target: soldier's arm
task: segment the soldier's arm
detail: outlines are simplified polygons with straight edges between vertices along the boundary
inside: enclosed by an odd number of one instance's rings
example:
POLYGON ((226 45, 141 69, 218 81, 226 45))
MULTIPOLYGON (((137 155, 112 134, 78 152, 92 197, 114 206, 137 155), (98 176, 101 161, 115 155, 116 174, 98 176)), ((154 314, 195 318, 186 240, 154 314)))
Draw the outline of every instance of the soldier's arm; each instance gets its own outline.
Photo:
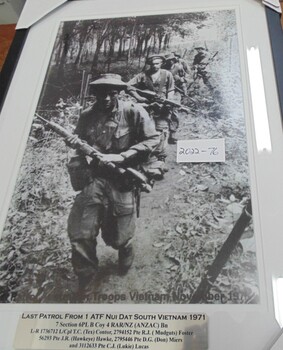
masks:
POLYGON ((179 71, 178 66, 175 65, 171 71, 172 75, 173 75, 174 81, 179 81, 180 79, 179 71))
POLYGON ((126 160, 130 159, 135 158, 140 154, 150 154, 153 149, 157 146, 160 140, 160 137, 155 128, 154 121, 150 117, 145 109, 141 106, 136 104, 132 104, 130 108, 132 109, 129 112, 128 117, 132 119, 134 129, 135 127, 136 138, 138 142, 130 147, 127 151, 120 153, 126 160))
POLYGON ((143 75, 139 74, 135 76, 127 83, 127 92, 139 102, 142 103, 147 103, 149 102, 148 99, 142 96, 137 92, 135 88, 139 88, 139 85, 141 81, 142 76, 143 75))
POLYGON ((186 74, 189 74, 189 67, 186 61, 184 60, 182 60, 181 63, 186 74))
POLYGON ((138 101, 136 102, 145 103, 149 103, 148 99, 144 97, 143 97, 136 91, 135 87, 131 86, 128 86, 127 91, 129 94, 130 95, 136 99, 138 101))
POLYGON ((173 76, 171 72, 168 72, 167 81, 167 98, 170 100, 174 99, 175 85, 173 76))
POLYGON ((129 85, 127 86, 134 86, 138 87, 137 86, 141 81, 141 75, 140 73, 136 75, 131 79, 129 80, 127 84, 129 85))

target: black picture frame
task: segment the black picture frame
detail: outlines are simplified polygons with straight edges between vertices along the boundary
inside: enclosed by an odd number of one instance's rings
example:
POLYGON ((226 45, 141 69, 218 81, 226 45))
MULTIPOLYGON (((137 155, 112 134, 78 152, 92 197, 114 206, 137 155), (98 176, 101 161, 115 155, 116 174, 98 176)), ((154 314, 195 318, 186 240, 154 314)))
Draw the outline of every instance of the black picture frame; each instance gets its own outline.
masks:
MULTIPOLYGON (((269 8, 265 9, 273 57, 277 87, 278 94, 281 111, 281 116, 283 109, 283 74, 282 69, 280 69, 281 62, 283 62, 283 49, 282 30, 280 22, 280 15, 269 8)), ((29 29, 21 29, 16 31, 16 35, 4 66, 1 75, 0 104, 1 108, 4 104, 6 95, 9 90, 10 83, 13 79, 13 75, 16 69, 18 61, 25 46, 25 41, 28 37, 29 33, 29 29)), ((17 314, 19 310, 23 310, 23 306, 18 307, 13 309, 13 315, 17 314)), ((231 319, 229 324, 227 324, 227 328, 232 329, 235 321, 231 319)), ((58 310, 60 307, 51 306, 53 307, 44 307, 47 311, 50 309, 58 310)), ((226 317, 228 312, 224 311, 221 315, 221 311, 217 310, 215 313, 223 316, 225 312, 226 317)), ((221 317, 219 317, 219 324, 222 324, 225 332, 226 326, 223 322, 221 323, 221 317)), ((181 307, 176 309, 181 312, 181 307)), ((110 304, 108 310, 112 310, 110 304)), ((239 339, 239 344, 242 344, 239 339)), ((193 309, 197 311, 197 308, 193 309)))

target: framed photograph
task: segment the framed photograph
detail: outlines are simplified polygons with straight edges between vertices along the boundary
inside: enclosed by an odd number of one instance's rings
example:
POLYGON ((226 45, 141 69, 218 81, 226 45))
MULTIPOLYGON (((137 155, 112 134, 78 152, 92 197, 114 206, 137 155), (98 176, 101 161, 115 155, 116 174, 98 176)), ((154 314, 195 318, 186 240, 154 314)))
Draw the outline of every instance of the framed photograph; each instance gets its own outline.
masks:
MULTIPOLYGON (((279 102, 264 6, 259 2, 251 0, 221 1, 193 0, 142 2, 89 0, 66 3, 37 22, 30 29, 3 106, 0 122, 0 147, 3 176, 1 182, 0 299, 1 349, 22 349, 16 325, 32 315, 58 315, 82 312, 107 313, 115 320, 116 313, 134 314, 137 319, 168 320, 167 315, 193 314, 189 321, 205 320, 205 331, 199 332, 202 340, 190 343, 187 325, 182 326, 179 343, 171 338, 168 350, 193 346, 197 349, 270 349, 280 331, 280 297, 276 303, 277 286, 283 274, 281 251, 282 209, 282 128, 279 102)), ((79 347, 80 343, 60 338, 60 345, 48 334, 45 343, 36 343, 32 348, 61 349, 79 347)), ((142 340, 116 339, 139 348, 153 349, 165 339, 155 337, 142 340)), ((93 347, 106 347, 102 340, 92 339, 93 347)), ((107 345, 115 341, 110 335, 107 345)), ((153 333, 154 323, 147 326, 153 333)))

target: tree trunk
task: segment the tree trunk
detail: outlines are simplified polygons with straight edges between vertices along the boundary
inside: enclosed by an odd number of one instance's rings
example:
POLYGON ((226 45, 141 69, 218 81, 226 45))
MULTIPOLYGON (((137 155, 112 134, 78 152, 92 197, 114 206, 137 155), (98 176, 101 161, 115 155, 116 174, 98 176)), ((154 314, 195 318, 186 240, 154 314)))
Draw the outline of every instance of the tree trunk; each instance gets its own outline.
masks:
POLYGON ((134 34, 135 34, 136 22, 135 22, 133 26, 132 32, 130 38, 128 53, 127 57, 127 61, 128 63, 131 57, 131 52, 133 40, 134 34))
POLYGON ((158 36, 159 42, 158 49, 158 53, 160 53, 162 44, 163 36, 164 38, 164 33, 159 33, 158 36))
POLYGON ((107 37, 108 35, 109 37, 109 32, 111 29, 111 24, 112 20, 106 20, 103 28, 97 31, 97 40, 96 49, 94 53, 91 69, 91 71, 93 75, 97 74, 98 70, 98 63, 99 53, 104 42, 107 37))
POLYGON ((55 62, 57 63, 55 63, 57 67, 59 65, 62 53, 62 49, 63 45, 61 40, 60 42, 58 51, 56 55, 56 59, 55 62))
POLYGON ((123 41, 123 37, 120 37, 119 40, 118 56, 119 59, 122 55, 123 41))
POLYGON ((64 72, 64 68, 66 63, 66 59, 69 49, 70 45, 69 42, 70 38, 69 34, 66 34, 64 37, 63 42, 63 46, 62 53, 60 59, 60 63, 59 63, 57 76, 59 80, 64 80, 65 75, 64 72))
POLYGON ((71 41, 74 27, 75 27, 76 23, 77 22, 65 22, 64 25, 62 33, 62 43, 63 47, 61 51, 61 55, 60 60, 58 67, 58 71, 57 74, 58 80, 64 80, 64 69, 66 62, 67 55, 70 48, 71 41))
POLYGON ((148 44, 150 40, 151 36, 151 33, 149 33, 145 35, 144 40, 145 44, 144 47, 143 54, 146 54, 148 51, 148 44))
POLYGON ((80 38, 79 43, 79 51, 76 57, 74 64, 77 65, 81 62, 81 59, 82 51, 86 41, 87 41, 87 30, 84 31, 86 32, 83 32, 80 38))
POLYGON ((106 57, 107 55, 107 40, 104 41, 103 50, 103 56, 106 57))

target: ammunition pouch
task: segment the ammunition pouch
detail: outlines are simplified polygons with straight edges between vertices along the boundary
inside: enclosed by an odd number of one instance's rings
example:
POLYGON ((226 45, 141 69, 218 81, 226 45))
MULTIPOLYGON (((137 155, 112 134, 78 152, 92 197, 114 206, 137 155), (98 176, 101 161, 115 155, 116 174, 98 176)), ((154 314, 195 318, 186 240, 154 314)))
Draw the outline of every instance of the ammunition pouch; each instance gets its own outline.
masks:
POLYGON ((71 159, 69 163, 67 164, 67 168, 69 173, 72 186, 75 191, 81 191, 87 185, 92 182, 91 170, 89 165, 85 157, 81 157, 79 156, 71 159))
POLYGON ((173 111, 173 114, 172 112, 171 117, 169 123, 169 130, 172 131, 176 131, 179 127, 179 117, 177 112, 173 111))

